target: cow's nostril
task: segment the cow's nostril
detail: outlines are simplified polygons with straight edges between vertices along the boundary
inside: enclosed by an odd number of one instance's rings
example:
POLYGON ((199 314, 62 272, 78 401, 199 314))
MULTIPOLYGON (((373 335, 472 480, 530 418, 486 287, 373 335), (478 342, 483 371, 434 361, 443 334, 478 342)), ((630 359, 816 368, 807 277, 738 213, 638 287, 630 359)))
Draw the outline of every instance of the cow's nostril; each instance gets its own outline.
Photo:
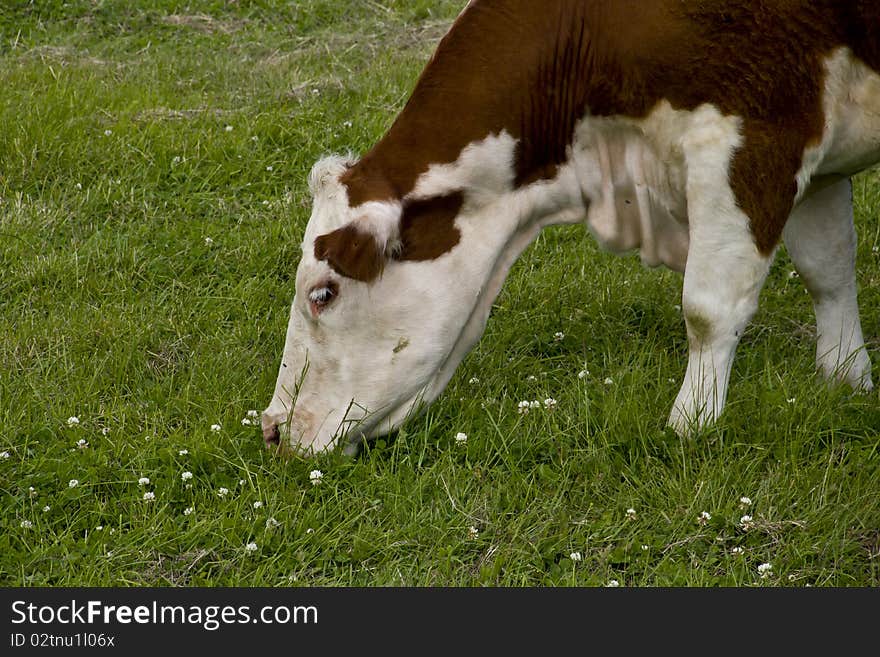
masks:
POLYGON ((264 441, 267 446, 278 446, 280 443, 280 430, 278 424, 273 424, 263 429, 264 441))

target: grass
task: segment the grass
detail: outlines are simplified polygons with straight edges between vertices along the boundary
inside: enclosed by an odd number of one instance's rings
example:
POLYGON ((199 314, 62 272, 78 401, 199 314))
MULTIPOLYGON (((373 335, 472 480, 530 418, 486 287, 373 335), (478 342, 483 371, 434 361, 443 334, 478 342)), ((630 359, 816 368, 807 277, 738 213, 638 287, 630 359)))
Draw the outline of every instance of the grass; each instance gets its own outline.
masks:
MULTIPOLYGON (((394 441, 379 440, 354 459, 336 454, 284 462, 263 451, 258 429, 240 421, 269 402, 281 352, 301 236, 310 211, 305 176, 316 158, 333 151, 363 152, 380 136, 400 109, 437 40, 462 6, 461 0, 279 1, 74 0, 35 3, 11 0, 0 11, 0 352, 0 482, 0 585, 62 585, 412 585, 601 586, 613 580, 635 586, 880 586, 880 400, 825 386, 813 375, 814 327, 810 302, 782 252, 736 359, 728 409, 716 429, 683 441, 663 428, 686 362, 680 276, 601 252, 581 228, 548 229, 517 265, 495 307, 487 333, 428 414, 406 426, 394 441), (557 398, 557 410, 517 414, 519 400, 557 398), (314 468, 325 473, 319 486, 309 483, 314 468), (762 562, 774 566, 767 578, 757 573, 762 562)), ((880 331, 880 177, 868 173, 857 179, 858 261, 864 327, 876 368, 880 331)))

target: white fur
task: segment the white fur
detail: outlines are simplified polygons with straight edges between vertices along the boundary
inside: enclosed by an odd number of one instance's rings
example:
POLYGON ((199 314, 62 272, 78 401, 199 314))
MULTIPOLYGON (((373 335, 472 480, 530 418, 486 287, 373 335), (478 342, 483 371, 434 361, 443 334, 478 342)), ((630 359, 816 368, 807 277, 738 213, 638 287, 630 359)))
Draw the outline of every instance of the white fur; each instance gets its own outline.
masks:
POLYGON ((515 176, 514 169, 514 159, 517 142, 508 132, 504 131, 497 135, 491 135, 480 141, 469 145, 462 151, 456 162, 449 164, 433 164, 419 179, 409 198, 418 199, 442 195, 455 191, 466 191, 468 202, 482 205, 512 190, 515 176))
POLYGON ((683 272, 688 248, 686 199, 683 187, 670 184, 672 180, 681 178, 685 160, 678 145, 683 127, 678 113, 664 103, 644 121, 617 120, 601 118, 586 118, 578 127, 572 150, 572 159, 579 182, 582 197, 588 205, 587 226, 602 246, 617 253, 638 249, 644 263, 652 268, 661 264, 683 272))
POLYGON ((793 213, 785 229, 785 244, 800 276, 812 296, 817 322, 817 367, 827 379, 844 381, 856 389, 872 389, 871 365, 864 343, 858 308, 855 272, 856 235, 853 220, 851 181, 844 180, 817 187, 793 213))

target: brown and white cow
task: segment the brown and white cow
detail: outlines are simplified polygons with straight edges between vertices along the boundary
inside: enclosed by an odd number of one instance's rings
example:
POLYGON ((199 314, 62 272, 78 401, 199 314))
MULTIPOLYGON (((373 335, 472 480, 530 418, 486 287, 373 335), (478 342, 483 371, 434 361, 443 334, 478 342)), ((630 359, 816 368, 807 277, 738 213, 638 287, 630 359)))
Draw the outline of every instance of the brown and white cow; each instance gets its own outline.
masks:
POLYGON ((262 419, 266 442, 316 451, 386 433, 440 395, 459 363, 478 340, 511 265, 546 225, 585 222, 601 244, 617 252, 638 249, 645 264, 684 271, 683 308, 689 340, 688 369, 668 421, 681 435, 712 423, 724 407, 734 351, 754 311, 777 246, 783 240, 813 299, 818 327, 817 367, 827 376, 866 390, 873 386, 858 313, 854 265, 855 243, 850 176, 880 160, 880 1, 860 0, 472 0, 443 39, 401 114, 378 144, 357 162, 333 156, 317 163, 309 178, 315 206, 305 234, 284 352, 274 396, 262 419))

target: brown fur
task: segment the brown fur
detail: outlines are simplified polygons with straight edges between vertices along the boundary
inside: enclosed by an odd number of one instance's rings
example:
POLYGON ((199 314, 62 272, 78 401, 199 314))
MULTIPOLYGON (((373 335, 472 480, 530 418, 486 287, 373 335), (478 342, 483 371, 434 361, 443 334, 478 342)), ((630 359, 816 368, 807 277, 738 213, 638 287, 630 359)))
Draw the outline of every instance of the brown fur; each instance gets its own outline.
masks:
POLYGON ((380 276, 384 266, 385 255, 383 250, 372 235, 362 233, 354 225, 350 224, 333 232, 318 237, 315 242, 314 251, 316 259, 327 262, 336 272, 346 277, 365 282, 371 282, 380 276))
POLYGON ((398 259, 410 261, 419 261, 432 260, 449 251, 457 245, 460 240, 461 235, 454 222, 464 202, 464 196, 460 191, 449 195, 414 201, 407 201, 404 205, 401 227, 401 236, 402 246, 398 259))
MULTIPOLYGON (((823 60, 840 46, 848 46, 866 65, 880 72, 880 3, 871 0, 531 0, 479 0, 464 13, 442 41, 407 104, 385 137, 343 176, 352 208, 370 200, 403 199, 430 165, 455 162, 465 145, 505 130, 518 140, 516 185, 554 176, 558 165, 564 162, 575 124, 586 114, 643 118, 664 98, 676 109, 692 110, 707 102, 742 120, 744 142, 731 163, 730 183, 740 207, 750 219, 757 247, 766 254, 776 246, 793 204, 804 149, 820 140, 824 124, 822 94, 824 77, 823 60)), ((435 227, 427 218, 413 223, 431 234, 431 240, 452 249, 456 243, 454 223, 442 212, 435 227)))

